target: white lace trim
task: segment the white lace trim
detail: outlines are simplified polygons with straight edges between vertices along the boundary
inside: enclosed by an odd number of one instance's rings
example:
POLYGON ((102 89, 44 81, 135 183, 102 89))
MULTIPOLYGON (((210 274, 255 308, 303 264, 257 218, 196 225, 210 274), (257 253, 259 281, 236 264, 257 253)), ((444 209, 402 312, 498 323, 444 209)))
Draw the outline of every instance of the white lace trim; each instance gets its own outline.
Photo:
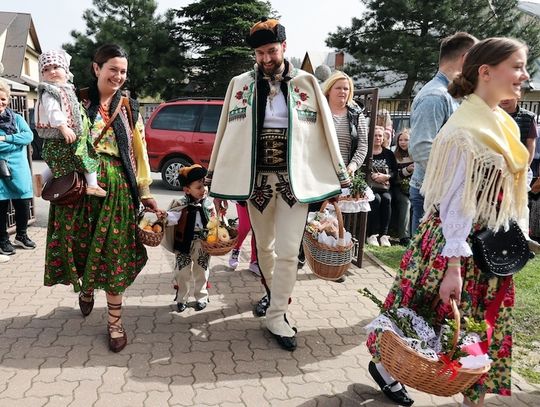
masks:
POLYGON ((448 239, 441 253, 442 256, 447 257, 468 257, 472 256, 472 250, 467 242, 460 239, 448 239))
POLYGON ((375 198, 374 194, 370 187, 366 187, 363 197, 357 199, 350 196, 350 189, 348 188, 342 189, 342 194, 340 195, 340 199, 338 203, 340 210, 344 213, 349 213, 368 212, 371 210, 370 207, 369 202, 374 200, 375 198))
POLYGON ((367 325, 365 329, 369 333, 377 329, 384 331, 391 331, 395 333, 409 345, 410 347, 426 357, 435 361, 439 359, 437 354, 441 349, 440 341, 432 328, 426 322, 423 318, 418 316, 414 311, 406 308, 398 308, 397 313, 400 318, 407 316, 411 317, 411 322, 414 329, 420 339, 416 339, 405 337, 403 333, 390 318, 383 314, 379 315, 377 318, 367 325))

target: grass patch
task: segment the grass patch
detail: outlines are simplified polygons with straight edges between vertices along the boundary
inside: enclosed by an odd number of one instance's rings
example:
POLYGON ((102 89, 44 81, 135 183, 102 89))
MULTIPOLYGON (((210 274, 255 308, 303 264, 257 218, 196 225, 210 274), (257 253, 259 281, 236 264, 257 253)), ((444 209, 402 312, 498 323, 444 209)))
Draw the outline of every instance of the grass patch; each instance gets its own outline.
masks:
MULTIPOLYGON (((526 267, 517 274, 514 279, 516 290, 516 299, 514 309, 514 326, 513 367, 531 383, 540 384, 540 266, 540 256, 528 262, 526 267)), ((397 245, 390 247, 382 247, 366 246, 365 250, 372 254, 389 267, 394 270, 398 269, 405 247, 397 245)))

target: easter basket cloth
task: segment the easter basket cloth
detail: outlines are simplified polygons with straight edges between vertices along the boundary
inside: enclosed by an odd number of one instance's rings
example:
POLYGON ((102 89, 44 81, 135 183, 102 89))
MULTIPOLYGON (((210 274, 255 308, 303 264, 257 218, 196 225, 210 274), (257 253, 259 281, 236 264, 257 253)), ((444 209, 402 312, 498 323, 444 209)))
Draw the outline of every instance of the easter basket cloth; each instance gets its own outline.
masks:
MULTIPOLYGON (((334 281, 343 276, 350 266, 353 255, 353 242, 349 243, 344 246, 338 245, 331 247, 326 244, 320 242, 306 229, 303 238, 303 245, 307 263, 315 275, 322 279, 334 281)), ((343 218, 338 205, 334 205, 336 215, 338 223, 338 236, 340 241, 344 238, 345 230, 343 223, 343 218)), ((320 212, 323 212, 329 202, 325 201, 321 207, 320 212)))

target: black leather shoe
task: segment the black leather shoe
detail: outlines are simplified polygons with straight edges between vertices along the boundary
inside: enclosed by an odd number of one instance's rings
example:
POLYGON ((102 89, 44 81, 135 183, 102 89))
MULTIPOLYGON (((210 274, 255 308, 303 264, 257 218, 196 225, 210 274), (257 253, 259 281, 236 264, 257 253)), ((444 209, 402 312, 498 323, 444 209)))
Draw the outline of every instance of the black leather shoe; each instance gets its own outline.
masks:
POLYGON ((390 388, 399 382, 396 381, 388 385, 378 371, 376 366, 374 362, 370 361, 368 366, 368 370, 370 374, 375 381, 379 386, 381 390, 385 395, 388 398, 394 402, 402 406, 410 406, 415 402, 409 396, 404 385, 403 384, 400 390, 392 392, 390 388))
POLYGON ((206 308, 207 304, 207 302, 205 301, 197 301, 194 308, 195 308, 196 311, 200 311, 206 308))
POLYGON ((254 311, 254 315, 258 317, 262 317, 266 315, 266 312, 270 305, 270 300, 268 296, 269 295, 265 295, 259 301, 255 307, 254 311))
POLYGON ((94 305, 94 296, 93 292, 89 293, 86 293, 82 291, 79 294, 78 303, 79 301, 79 307, 81 312, 84 317, 88 316, 92 312, 94 305), (88 299, 89 298, 92 300, 88 301, 88 299), (85 299, 82 298, 84 297, 85 299))
POLYGON ((186 310, 187 306, 187 303, 177 303, 177 311, 180 313, 186 310))
POLYGON ((289 351, 294 351, 297 347, 296 336, 288 337, 282 336, 275 334, 270 331, 269 331, 276 340, 282 349, 289 351))

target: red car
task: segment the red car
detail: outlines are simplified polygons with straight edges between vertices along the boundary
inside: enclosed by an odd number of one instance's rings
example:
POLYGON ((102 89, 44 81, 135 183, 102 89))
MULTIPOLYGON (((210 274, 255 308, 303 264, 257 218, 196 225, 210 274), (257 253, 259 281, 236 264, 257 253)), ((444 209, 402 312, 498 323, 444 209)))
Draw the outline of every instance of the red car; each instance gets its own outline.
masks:
POLYGON ((223 104, 223 99, 191 98, 184 98, 162 103, 152 114, 145 126, 145 133, 151 170, 155 172, 161 172, 164 183, 170 189, 181 190, 178 180, 178 171, 181 167, 196 164, 208 167, 210 157, 223 104))

